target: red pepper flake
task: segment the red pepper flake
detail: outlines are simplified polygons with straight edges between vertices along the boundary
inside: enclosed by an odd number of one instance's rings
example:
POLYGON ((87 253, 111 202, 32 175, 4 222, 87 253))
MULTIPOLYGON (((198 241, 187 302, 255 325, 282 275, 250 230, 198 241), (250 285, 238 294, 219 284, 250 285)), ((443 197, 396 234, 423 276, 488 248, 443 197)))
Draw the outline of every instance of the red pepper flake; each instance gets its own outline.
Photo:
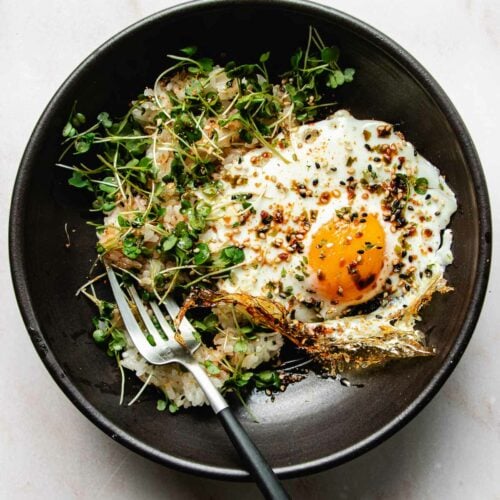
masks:
POLYGON ((320 324, 320 325, 315 326, 314 329, 313 329, 316 334, 320 335, 328 332, 327 328, 323 325, 320 324))
POLYGON ((384 144, 379 147, 379 150, 382 155, 383 159, 386 164, 390 164, 392 160, 392 158, 396 155, 398 151, 396 145, 394 144, 384 144))
POLYGON ((319 199, 319 204, 324 205, 329 203, 331 196, 332 195, 328 192, 324 192, 320 194, 319 199))
POLYGON ((391 134, 392 130, 392 125, 388 124, 384 124, 377 127, 377 136, 380 138, 387 137, 391 134))
POLYGON ((260 216, 263 224, 270 224, 273 220, 273 216, 268 212, 264 210, 262 212, 261 210, 260 216))
POLYGON ((282 208, 278 208, 274 211, 273 216, 274 222, 280 224, 284 222, 284 216, 282 208))

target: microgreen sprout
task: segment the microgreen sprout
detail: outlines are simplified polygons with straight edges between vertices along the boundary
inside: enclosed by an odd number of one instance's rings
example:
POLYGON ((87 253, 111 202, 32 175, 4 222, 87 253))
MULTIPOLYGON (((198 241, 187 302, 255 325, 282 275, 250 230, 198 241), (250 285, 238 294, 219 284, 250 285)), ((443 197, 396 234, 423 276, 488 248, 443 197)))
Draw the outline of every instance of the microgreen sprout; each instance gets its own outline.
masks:
MULTIPOLYGON (((247 151, 260 149, 285 164, 292 160, 281 152, 289 143, 290 131, 299 125, 327 115, 334 104, 332 90, 353 81, 354 69, 341 66, 339 49, 333 45, 326 45, 316 30, 311 27, 304 47, 291 54, 290 69, 275 82, 269 69, 273 54, 268 51, 261 53, 252 64, 232 61, 221 67, 194 46, 187 46, 167 56, 170 64, 155 80, 152 87, 136 98, 123 116, 118 118, 104 109, 93 118, 81 112, 74 103, 62 131, 62 153, 57 165, 69 171, 68 184, 93 196, 90 212, 103 217, 104 221, 88 221, 96 229, 98 240, 96 248, 99 258, 121 271, 119 278, 124 284, 134 282, 141 287, 144 296, 157 299, 160 304, 172 293, 183 300, 194 286, 213 288, 221 278, 230 278, 233 271, 246 265, 244 248, 229 243, 217 244, 205 236, 215 222, 228 216, 233 227, 238 227, 246 217, 254 213, 264 193, 245 193, 221 203, 219 196, 224 190, 224 163, 228 149, 247 151), (141 272, 147 267, 149 271, 146 280, 141 272)), ((262 332, 246 318, 240 325, 235 314, 236 335, 231 339, 236 361, 225 356, 216 362, 205 361, 204 367, 211 376, 228 375, 222 391, 234 391, 241 399, 241 391, 249 389, 278 389, 282 383, 274 370, 250 370, 243 368, 243 361, 262 332)), ((123 400, 125 378, 120 360, 128 342, 115 305, 97 298, 93 286, 107 275, 103 273, 91 279, 77 291, 95 304, 100 313, 94 318, 93 338, 111 356, 116 358, 122 378, 120 404, 123 400)), ((217 314, 211 313, 201 319, 192 319, 198 335, 208 341, 223 331, 217 314)), ((176 412, 179 407, 165 395, 157 403, 158 410, 176 412)), ((417 194, 425 194, 428 188, 427 179, 419 178, 411 184, 417 194)), ((129 405, 136 401, 153 378, 153 369, 129 405)), ((303 280, 306 275, 303 269, 296 277, 303 280)), ((69 248, 69 235, 65 227, 69 248)))

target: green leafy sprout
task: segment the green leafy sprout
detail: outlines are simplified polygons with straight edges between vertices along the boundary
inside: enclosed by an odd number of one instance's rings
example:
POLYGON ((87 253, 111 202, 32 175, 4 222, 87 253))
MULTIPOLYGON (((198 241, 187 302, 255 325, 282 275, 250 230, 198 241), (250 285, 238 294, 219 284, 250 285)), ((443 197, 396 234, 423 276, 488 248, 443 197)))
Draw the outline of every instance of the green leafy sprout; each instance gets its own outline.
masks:
MULTIPOLYGON (((213 287, 219 279, 230 276, 233 270, 245 264, 245 249, 229 244, 214 251, 202 237, 212 221, 224 215, 224 207, 217 206, 216 201, 222 186, 216 174, 221 173, 228 135, 233 146, 248 150, 264 147, 285 163, 290 162, 282 154, 291 128, 317 119, 334 108, 333 90, 352 81, 356 71, 341 66, 339 47, 325 44, 317 31, 310 27, 306 44, 291 55, 289 68, 276 83, 271 80, 268 68, 271 52, 262 53, 253 64, 242 64, 232 61, 221 68, 210 57, 199 56, 197 47, 189 46, 168 57, 173 63, 159 75, 149 93, 140 94, 131 104, 126 114, 118 119, 106 111, 100 112, 93 123, 74 105, 62 130, 63 150, 57 165, 70 171, 69 185, 90 193, 92 200, 91 212, 105 216, 116 215, 114 223, 103 224, 89 221, 96 229, 99 239, 96 250, 102 259, 125 259, 125 268, 120 267, 123 280, 136 280, 136 270, 152 257, 161 263, 160 268, 153 271, 151 289, 144 292, 162 302, 171 293, 185 295, 194 286, 213 287), (173 198, 179 201, 181 219, 173 225, 166 222, 166 203, 173 198), (185 82, 184 92, 175 92, 175 81, 180 78, 185 82), (154 244, 144 237, 146 230, 159 236, 154 244), (166 167, 159 159, 162 154, 168 157, 166 167), (223 85, 214 86, 213 80, 222 79, 223 85), (142 118, 153 110, 155 118, 142 118)), ((81 291, 98 306, 99 313, 94 320, 93 339, 118 360, 128 341, 113 312, 115 306, 96 297, 91 280, 81 291)), ((205 369, 214 377, 223 369, 231 374, 223 390, 280 388, 279 376, 272 370, 250 371, 226 361, 222 365, 206 364, 205 369)), ((249 342, 262 332, 250 323, 241 325, 234 350, 241 362, 249 348, 249 342)), ((202 319, 193 319, 199 335, 209 341, 218 330, 217 317, 212 314, 202 319)), ((241 207, 239 214, 255 213, 252 197, 257 193, 248 193, 230 201, 241 207)), ((158 410, 178 411, 166 397, 158 401, 158 410)), ((413 188, 421 195, 429 188, 426 179, 417 179, 413 188)))

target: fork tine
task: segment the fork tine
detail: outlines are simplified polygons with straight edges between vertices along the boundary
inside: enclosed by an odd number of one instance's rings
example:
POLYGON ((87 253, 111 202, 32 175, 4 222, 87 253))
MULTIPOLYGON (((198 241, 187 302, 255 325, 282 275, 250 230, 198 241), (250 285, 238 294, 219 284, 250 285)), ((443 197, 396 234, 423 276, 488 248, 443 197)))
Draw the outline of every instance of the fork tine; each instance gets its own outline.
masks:
POLYGON ((151 346, 144 335, 142 330, 135 318, 128 304, 126 297, 121 288, 114 272, 110 267, 106 267, 106 269, 109 280, 117 305, 126 328, 133 342, 141 354, 146 357, 148 352, 151 348, 151 346))
POLYGON ((150 334, 153 338, 157 346, 164 345, 167 341, 162 338, 158 330, 152 321, 145 307, 134 286, 132 285, 128 288, 135 303, 138 311, 141 317, 146 328, 150 334))
MULTIPOLYGON (((180 323, 178 328, 183 336, 188 337, 184 340, 195 340, 193 333, 195 330, 191 324, 185 316, 180 323)), ((180 312, 180 308, 174 300, 168 297, 164 299, 164 303, 169 313, 173 320, 175 320, 180 312)))
POLYGON ((156 302, 152 301, 150 304, 153 311, 161 327, 167 336, 169 340, 173 339, 175 335, 175 333, 169 324, 166 320, 165 317, 156 303, 156 302))

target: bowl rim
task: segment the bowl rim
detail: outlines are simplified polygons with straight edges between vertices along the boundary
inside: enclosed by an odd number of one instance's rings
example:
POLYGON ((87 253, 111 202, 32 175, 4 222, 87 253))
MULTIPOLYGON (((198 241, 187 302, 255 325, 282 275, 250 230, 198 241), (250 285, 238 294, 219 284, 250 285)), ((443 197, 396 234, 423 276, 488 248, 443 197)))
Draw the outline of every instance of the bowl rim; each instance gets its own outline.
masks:
MULTIPOLYGON (((466 127, 453 104, 440 86, 428 72, 417 60, 390 38, 366 23, 346 13, 324 5, 302 0, 252 0, 253 5, 278 7, 291 11, 334 18, 346 27, 377 46, 406 67, 435 102, 446 118, 459 142, 466 161, 469 166, 477 202, 479 217, 479 234, 478 271, 476 275, 471 302, 460 332, 446 359, 420 394, 408 407, 389 423, 365 439, 350 447, 318 459, 277 468, 276 473, 282 478, 289 478, 321 471, 348 461, 375 447, 398 431, 420 412, 435 395, 450 375, 463 353, 471 337, 479 317, 487 287, 490 268, 492 223, 488 193, 485 178, 478 155, 466 127)), ((23 219, 24 205, 32 158, 42 137, 44 127, 58 100, 79 77, 84 68, 123 38, 132 35, 136 29, 158 21, 165 17, 190 13, 200 8, 207 11, 225 8, 234 8, 244 3, 248 5, 251 0, 194 0, 162 10, 140 20, 124 29, 103 43, 81 62, 60 86, 45 108, 34 128, 21 160, 12 194, 9 222, 9 259, 16 298, 28 333, 41 359, 55 381, 74 405, 98 427, 113 439, 145 457, 178 470, 212 478, 231 480, 249 480, 249 474, 243 469, 211 466, 191 460, 182 459, 160 451, 127 433, 101 414, 97 408, 91 404, 67 377, 62 366, 54 356, 46 342, 35 314, 27 284, 23 230, 16 222, 23 219)))

